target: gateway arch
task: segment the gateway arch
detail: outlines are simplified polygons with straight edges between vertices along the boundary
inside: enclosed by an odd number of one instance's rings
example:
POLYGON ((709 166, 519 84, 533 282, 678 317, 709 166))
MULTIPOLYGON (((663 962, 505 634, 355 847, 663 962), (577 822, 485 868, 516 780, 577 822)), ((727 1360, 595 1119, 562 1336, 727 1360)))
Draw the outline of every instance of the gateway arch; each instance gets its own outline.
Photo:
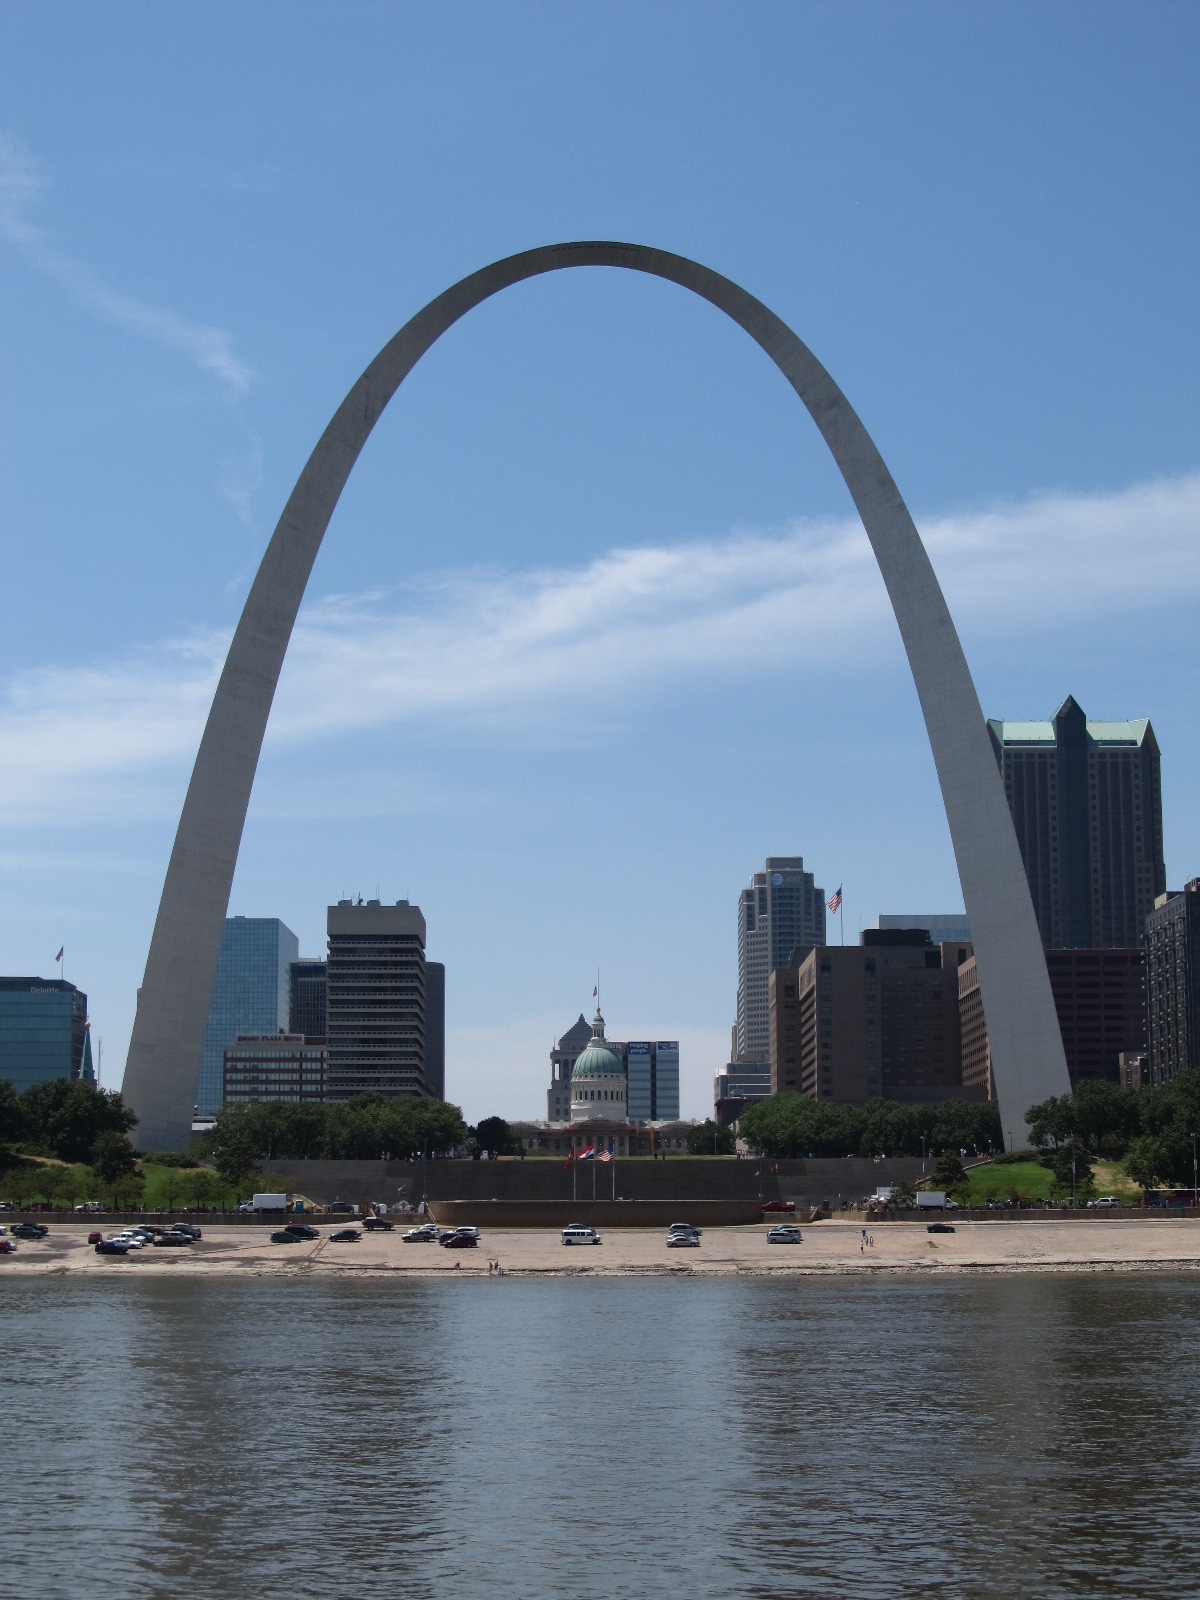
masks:
POLYGON ((467 312, 504 288, 548 272, 591 265, 635 270, 678 284, 725 312, 766 352, 799 396, 831 451, 865 527, 893 608, 918 694, 941 788, 975 949, 1005 1140, 1023 1143, 1027 1107, 1071 1088, 1040 939, 1013 825, 968 666, 925 548, 884 462, 846 398, 811 352, 777 316, 732 281, 688 259, 647 247, 609 242, 576 242, 530 250, 495 263, 454 284, 411 319, 372 361, 336 411, 296 483, 260 565, 229 649, 197 756, 172 851, 150 947, 124 1074, 123 1094, 138 1114, 141 1148, 183 1149, 190 1131, 209 1004, 242 832, 267 720, 293 626, 326 528, 356 460, 389 400, 423 354, 467 312))

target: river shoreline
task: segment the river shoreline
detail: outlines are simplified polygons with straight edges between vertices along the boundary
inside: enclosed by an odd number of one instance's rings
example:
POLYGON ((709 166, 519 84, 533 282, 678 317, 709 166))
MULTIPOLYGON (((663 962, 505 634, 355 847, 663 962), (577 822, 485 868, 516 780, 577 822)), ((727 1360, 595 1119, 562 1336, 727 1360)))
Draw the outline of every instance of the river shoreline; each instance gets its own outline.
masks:
POLYGON ((194 1246, 169 1250, 148 1246, 123 1258, 100 1256, 87 1243, 88 1224, 55 1224, 45 1241, 18 1241, 18 1254, 0 1257, 0 1280, 44 1276, 313 1276, 488 1277, 490 1264, 498 1261, 506 1277, 762 1276, 771 1278, 857 1274, 1137 1273, 1200 1270, 1200 1222, 1156 1220, 1097 1222, 1085 1230, 1070 1224, 1012 1221, 956 1222, 954 1233, 929 1234, 925 1222, 891 1223, 864 1230, 860 1221, 828 1221, 803 1226, 800 1245, 768 1245, 764 1225, 705 1229, 699 1249, 668 1248, 661 1232, 609 1229, 598 1247, 564 1247, 555 1229, 486 1229, 474 1250, 447 1251, 434 1244, 403 1244, 400 1232, 367 1234, 357 1244, 333 1244, 326 1226, 319 1240, 291 1245, 272 1244, 263 1227, 214 1227, 194 1246))

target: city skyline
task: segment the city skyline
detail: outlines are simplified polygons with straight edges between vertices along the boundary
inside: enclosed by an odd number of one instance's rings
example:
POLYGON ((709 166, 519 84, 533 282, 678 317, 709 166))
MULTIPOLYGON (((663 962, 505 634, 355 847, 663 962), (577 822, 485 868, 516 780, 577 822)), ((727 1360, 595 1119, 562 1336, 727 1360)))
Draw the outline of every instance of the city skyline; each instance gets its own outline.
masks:
MULTIPOLYGON (((77 48, 119 69, 131 92, 113 100, 99 74, 66 90, 57 39, 32 15, 6 14, 0 213, 0 302, 6 310, 5 588, 0 596, 0 971, 48 973, 63 942, 104 1046, 104 1081, 117 1082, 170 839, 217 666, 264 539, 326 408, 410 308, 475 264, 548 237, 648 237, 728 272, 794 323, 850 395, 901 483, 959 626, 987 717, 1047 717, 1069 692, 1097 716, 1152 719, 1162 749, 1166 883, 1179 889, 1200 864, 1195 616, 1199 588, 1195 277, 1194 102, 1176 24, 1111 12, 1082 34, 1076 18, 878 17, 869 37, 818 11, 777 21, 757 42, 707 12, 680 35, 663 13, 589 29, 560 15, 521 53, 494 17, 454 45, 393 20, 353 70, 297 35, 282 69, 246 96, 230 50, 185 19, 112 30, 80 11, 77 48), (641 58, 673 64, 653 95, 625 84, 630 27, 641 58), (570 119, 581 131, 560 150, 522 101, 570 119), (320 70, 322 97, 290 95, 296 76, 320 70), (638 113, 613 124, 614 91, 638 113), (729 115, 710 115, 714 80, 729 115)), ((590 275, 497 305, 468 341, 445 341, 405 414, 381 426, 318 568, 276 706, 229 913, 279 917, 317 952, 323 907, 351 889, 420 901, 436 919, 448 974, 447 1083, 471 1115, 539 1106, 546 1042, 586 1000, 598 961, 629 1038, 679 1017, 685 1110, 704 1115, 734 1007, 729 906, 766 853, 801 851, 822 885, 844 887, 847 942, 876 915, 907 904, 956 911, 955 871, 920 724, 882 592, 840 486, 757 362, 705 312, 655 289, 590 275), (772 784, 761 784, 750 751, 769 751, 772 784), (476 1074, 485 1049, 503 1082, 476 1074)), ((275 59, 265 19, 248 17, 238 38, 275 59)))

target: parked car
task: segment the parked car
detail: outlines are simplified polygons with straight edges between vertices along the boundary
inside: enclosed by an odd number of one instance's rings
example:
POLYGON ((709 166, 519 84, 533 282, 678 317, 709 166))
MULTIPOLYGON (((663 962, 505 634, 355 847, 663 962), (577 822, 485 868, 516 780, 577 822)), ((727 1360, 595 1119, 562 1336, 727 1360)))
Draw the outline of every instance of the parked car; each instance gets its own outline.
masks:
POLYGON ((107 1239, 101 1239, 95 1246, 95 1253, 103 1255, 127 1256, 131 1248, 129 1241, 114 1237, 107 1239))
POLYGON ((409 1243, 414 1242, 433 1243, 439 1240, 439 1231, 436 1224, 430 1223, 409 1230, 402 1234, 401 1242, 409 1243))
POLYGON ((927 1225, 927 1232, 931 1234, 953 1234, 956 1230, 953 1225, 943 1222, 934 1222, 927 1225))
POLYGON ((762 1203, 761 1210, 769 1212, 781 1212, 794 1213, 795 1209, 794 1202, 781 1199, 772 1199, 762 1203))
POLYGON ((306 1242, 303 1236, 290 1228, 286 1228, 273 1231, 270 1235, 271 1242, 279 1244, 292 1244, 306 1242))
POLYGON ((336 1243, 349 1242, 359 1242, 362 1237, 361 1231, 354 1227, 345 1227, 332 1232, 329 1236, 330 1242, 336 1243))
POLYGON ((18 1247, 10 1238, 0 1238, 0 1254, 13 1254, 17 1253, 18 1247))
POLYGON ((327 1207, 331 1214, 346 1215, 354 1215, 356 1208, 352 1203, 336 1200, 327 1207))
POLYGON ((45 1224, 29 1222, 22 1222, 14 1225, 11 1231, 14 1238, 30 1240, 35 1240, 47 1237, 49 1230, 45 1224))
POLYGON ((103 1233, 97 1230, 94 1230, 88 1233, 87 1242, 90 1245, 95 1245, 99 1243, 103 1240, 103 1233))
POLYGON ((364 1226, 369 1231, 394 1231, 395 1223, 389 1218, 378 1216, 369 1216, 364 1219, 364 1226))
POLYGON ((478 1241, 477 1235, 471 1232, 457 1230, 439 1241, 444 1246, 452 1249, 477 1247, 478 1241))
POLYGON ((561 1230, 561 1240, 563 1245, 597 1245, 601 1244, 601 1238, 596 1229, 592 1227, 581 1225, 569 1225, 561 1230))
POLYGON ((286 1225, 286 1230, 294 1234, 297 1238, 307 1240, 318 1240, 321 1236, 319 1229, 303 1223, 294 1222, 286 1225))
POLYGON ((671 1224, 668 1230, 669 1234, 680 1233, 688 1233, 700 1238, 702 1231, 700 1228, 690 1223, 681 1222, 671 1224))
POLYGON ((666 1242, 668 1247, 700 1247, 700 1241, 698 1233, 678 1231, 668 1233, 666 1242))
POLYGON ((1088 1208, 1093 1209, 1119 1209, 1119 1202, 1116 1197, 1110 1196, 1102 1196, 1088 1202, 1088 1208))
POLYGON ((123 1243, 127 1248, 138 1249, 144 1248, 147 1242, 147 1237, 139 1232, 123 1231, 109 1236, 110 1241, 123 1243))
POLYGON ((75 1213, 93 1213, 103 1211, 102 1201, 92 1200, 74 1206, 75 1213))
POLYGON ((154 1247, 179 1247, 190 1246, 193 1242, 191 1236, 185 1233, 167 1232, 154 1237, 153 1241, 154 1247))
POLYGON ((176 1222, 170 1231, 176 1234, 186 1234, 194 1240, 200 1240, 202 1237, 202 1230, 190 1224, 183 1222, 176 1222))
POLYGON ((768 1229, 767 1236, 767 1243, 788 1244, 803 1242, 800 1229, 792 1225, 784 1224, 774 1226, 768 1229))

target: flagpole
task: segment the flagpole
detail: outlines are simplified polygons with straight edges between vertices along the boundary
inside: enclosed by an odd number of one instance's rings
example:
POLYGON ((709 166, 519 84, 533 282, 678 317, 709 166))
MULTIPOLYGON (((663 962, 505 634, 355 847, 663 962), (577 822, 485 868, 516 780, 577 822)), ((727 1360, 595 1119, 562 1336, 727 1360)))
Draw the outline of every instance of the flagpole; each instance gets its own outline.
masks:
MULTIPOLYGON (((839 903, 840 935, 840 942, 844 947, 844 898, 840 898, 839 903)), ((839 896, 841 896, 841 891, 839 888, 839 896)))

